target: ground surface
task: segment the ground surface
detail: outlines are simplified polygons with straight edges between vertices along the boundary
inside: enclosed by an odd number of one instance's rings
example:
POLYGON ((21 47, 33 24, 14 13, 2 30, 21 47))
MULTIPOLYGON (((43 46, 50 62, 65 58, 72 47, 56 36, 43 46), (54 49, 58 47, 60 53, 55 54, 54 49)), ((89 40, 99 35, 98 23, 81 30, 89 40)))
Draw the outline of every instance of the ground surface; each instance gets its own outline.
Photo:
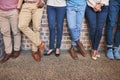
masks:
POLYGON ((92 60, 89 54, 85 57, 83 57, 79 54, 78 53, 79 59, 80 60, 73 60, 70 56, 67 51, 65 51, 61 52, 61 54, 59 58, 56 58, 53 53, 53 55, 45 57, 46 56, 43 56, 41 61, 39 62, 34 61, 34 60, 31 55, 30 51, 23 51, 20 56, 16 59, 11 59, 7 62, 3 64, 0 64, 0 80, 120 80, 120 61, 118 60, 111 60, 107 59, 103 53, 102 52, 101 58, 100 58, 97 60, 96 61, 92 60))

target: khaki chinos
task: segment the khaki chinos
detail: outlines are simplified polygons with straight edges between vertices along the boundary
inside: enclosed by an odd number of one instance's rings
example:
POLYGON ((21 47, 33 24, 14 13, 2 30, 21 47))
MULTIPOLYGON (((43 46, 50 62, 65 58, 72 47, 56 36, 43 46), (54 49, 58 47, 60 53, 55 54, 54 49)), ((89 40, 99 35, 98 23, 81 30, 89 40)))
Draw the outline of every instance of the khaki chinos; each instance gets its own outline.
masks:
POLYGON ((0 10, 0 30, 3 36, 4 46, 5 44, 5 50, 6 54, 11 54, 12 52, 12 46, 11 31, 12 31, 13 36, 14 40, 13 38, 14 44, 13 42, 14 46, 14 51, 19 51, 20 50, 21 40, 21 36, 20 32, 18 28, 18 13, 17 9, 12 9, 14 10, 4 11, 0 10))
POLYGON ((43 10, 43 8, 37 8, 37 3, 24 3, 21 10, 19 17, 19 28, 32 42, 32 51, 37 51, 38 48, 36 47, 39 46, 41 44, 40 37, 40 28, 42 16, 43 10), (29 23, 31 22, 32 19, 33 26, 33 30, 29 27, 29 23))

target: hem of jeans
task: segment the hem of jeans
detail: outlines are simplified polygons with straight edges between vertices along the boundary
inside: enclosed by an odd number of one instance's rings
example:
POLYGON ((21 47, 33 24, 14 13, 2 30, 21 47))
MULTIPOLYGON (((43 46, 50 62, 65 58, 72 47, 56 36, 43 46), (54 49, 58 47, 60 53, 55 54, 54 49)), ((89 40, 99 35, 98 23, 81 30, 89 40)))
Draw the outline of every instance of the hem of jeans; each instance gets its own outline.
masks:
POLYGON ((32 50, 32 52, 36 52, 38 51, 32 50))
POLYGON ((75 42, 79 40, 81 39, 76 39, 74 40, 75 42))
POLYGON ((54 50, 56 48, 50 48, 48 49, 53 49, 54 50))
POLYGON ((70 45, 73 46, 78 46, 76 45, 70 45))
POLYGON ((60 49, 60 47, 56 47, 55 49, 60 49))
POLYGON ((20 49, 14 49, 14 51, 20 51, 20 49))
POLYGON ((12 54, 12 52, 10 53, 4 53, 9 55, 10 54, 12 54))
POLYGON ((91 48, 93 49, 91 50, 99 50, 97 49, 91 48))
POLYGON ((113 47, 113 45, 107 45, 107 47, 113 47))
POLYGON ((114 49, 118 49, 120 47, 113 47, 114 49))

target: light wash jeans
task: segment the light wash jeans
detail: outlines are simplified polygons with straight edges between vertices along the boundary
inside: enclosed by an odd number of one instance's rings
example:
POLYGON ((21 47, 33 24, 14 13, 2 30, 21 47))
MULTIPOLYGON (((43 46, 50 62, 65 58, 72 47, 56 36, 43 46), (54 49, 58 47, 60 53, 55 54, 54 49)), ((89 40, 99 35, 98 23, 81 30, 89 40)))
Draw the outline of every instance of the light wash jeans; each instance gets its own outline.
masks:
POLYGON ((82 24, 84 17, 86 6, 87 5, 81 5, 81 6, 67 7, 67 19, 70 32, 72 39, 72 45, 74 46, 78 45, 76 43, 77 40, 79 40, 80 36, 80 30, 82 26, 82 24))

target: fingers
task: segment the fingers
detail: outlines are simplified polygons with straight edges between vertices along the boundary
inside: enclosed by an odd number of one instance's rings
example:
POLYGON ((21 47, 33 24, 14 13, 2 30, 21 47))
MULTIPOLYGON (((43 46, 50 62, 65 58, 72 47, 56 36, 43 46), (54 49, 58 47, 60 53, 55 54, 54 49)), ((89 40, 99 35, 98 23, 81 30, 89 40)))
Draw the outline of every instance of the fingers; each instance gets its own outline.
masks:
POLYGON ((92 9, 96 12, 100 12, 101 11, 101 7, 102 7, 100 3, 96 4, 96 6, 92 9))

